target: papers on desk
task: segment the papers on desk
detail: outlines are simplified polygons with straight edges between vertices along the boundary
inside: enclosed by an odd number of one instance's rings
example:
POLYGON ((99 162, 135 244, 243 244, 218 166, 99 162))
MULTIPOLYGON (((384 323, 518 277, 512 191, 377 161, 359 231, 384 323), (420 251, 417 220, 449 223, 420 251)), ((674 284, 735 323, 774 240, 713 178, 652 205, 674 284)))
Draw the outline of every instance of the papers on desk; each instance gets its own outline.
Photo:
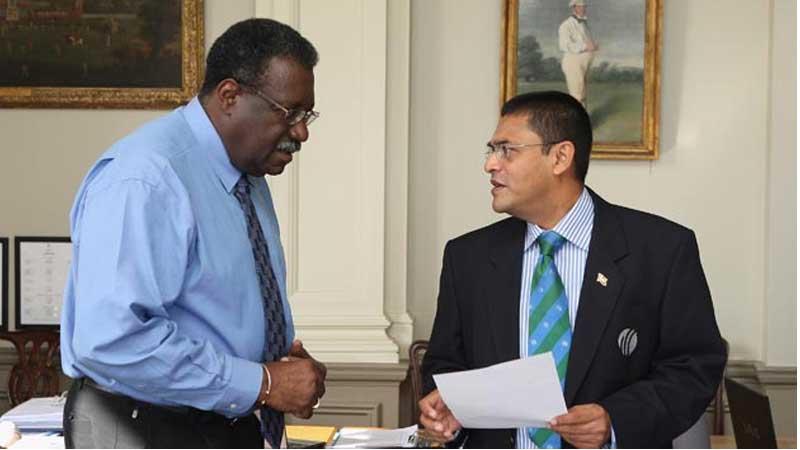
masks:
POLYGON ((566 412, 566 406, 552 355, 548 352, 527 358, 511 361, 480 369, 444 374, 434 375, 434 380, 445 403, 463 426, 467 428, 499 428, 546 427, 549 420, 566 412))
POLYGON ((0 417, 0 420, 13 422, 19 430, 23 432, 30 431, 61 431, 63 427, 63 419, 64 397, 57 396, 49 397, 33 398, 18 405, 10 410, 0 417))
POLYGON ((393 429, 357 428, 345 427, 340 429, 330 448, 415 448, 417 425, 405 428, 393 429))

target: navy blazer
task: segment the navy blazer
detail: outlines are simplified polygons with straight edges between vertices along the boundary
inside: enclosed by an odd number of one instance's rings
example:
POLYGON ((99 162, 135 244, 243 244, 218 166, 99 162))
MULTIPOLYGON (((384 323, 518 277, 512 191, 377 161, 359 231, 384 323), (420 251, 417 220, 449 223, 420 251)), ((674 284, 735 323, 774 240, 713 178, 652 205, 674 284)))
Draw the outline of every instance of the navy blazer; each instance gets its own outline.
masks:
MULTIPOLYGON (((671 447, 673 439, 694 424, 704 412, 720 382, 727 356, 716 322, 709 289, 701 266, 696 238, 691 230, 657 216, 608 203, 589 189, 594 204, 595 216, 566 376, 565 391, 566 406, 598 402, 610 415, 619 447, 671 447), (630 334, 624 339, 626 329, 636 330, 637 343, 632 353, 626 356, 620 348, 630 344, 630 334), (605 285, 596 280, 601 273, 607 280, 605 285)), ((509 218, 449 241, 445 248, 436 316, 428 349, 423 364, 424 393, 434 390, 433 374, 479 368, 519 358, 519 308, 525 221, 509 218)), ((517 430, 464 429, 467 448, 514 448, 517 430)))

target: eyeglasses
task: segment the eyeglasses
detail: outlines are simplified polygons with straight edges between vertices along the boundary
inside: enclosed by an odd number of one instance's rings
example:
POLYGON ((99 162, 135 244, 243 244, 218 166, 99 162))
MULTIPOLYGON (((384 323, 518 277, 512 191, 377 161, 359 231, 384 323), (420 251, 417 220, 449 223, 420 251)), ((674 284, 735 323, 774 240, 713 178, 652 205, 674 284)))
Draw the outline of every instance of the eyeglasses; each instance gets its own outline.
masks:
POLYGON ((546 148, 556 143, 554 142, 548 143, 544 143, 524 144, 526 143, 514 144, 505 142, 499 143, 488 142, 485 154, 486 159, 490 158, 493 155, 502 160, 508 160, 512 151, 520 148, 541 146, 546 148))
POLYGON ((289 126, 293 126, 303 121, 307 127, 309 125, 320 116, 319 112, 313 110, 295 109, 291 109, 287 108, 263 93, 259 89, 241 82, 239 84, 247 87, 250 92, 266 102, 275 110, 283 112, 285 120, 289 126))

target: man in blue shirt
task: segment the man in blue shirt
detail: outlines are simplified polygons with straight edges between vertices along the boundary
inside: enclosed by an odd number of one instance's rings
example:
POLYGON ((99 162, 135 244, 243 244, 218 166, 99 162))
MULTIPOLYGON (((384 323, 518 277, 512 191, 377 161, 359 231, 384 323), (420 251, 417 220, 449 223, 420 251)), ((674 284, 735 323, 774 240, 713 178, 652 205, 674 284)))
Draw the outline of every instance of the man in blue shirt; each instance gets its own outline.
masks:
POLYGON ((285 282, 286 270, 273 203, 264 176, 280 174, 309 135, 308 125, 315 119, 313 69, 319 57, 312 44, 290 27, 268 19, 251 19, 233 25, 213 45, 208 55, 205 79, 200 94, 187 105, 142 127, 109 148, 89 171, 78 192, 71 213, 73 261, 66 289, 61 328, 61 351, 63 371, 74 380, 64 410, 65 441, 68 447, 143 447, 246 448, 281 445, 284 435, 284 411, 307 419, 324 393, 325 366, 313 359, 295 339, 285 282), (259 409, 262 425, 253 412, 259 409))

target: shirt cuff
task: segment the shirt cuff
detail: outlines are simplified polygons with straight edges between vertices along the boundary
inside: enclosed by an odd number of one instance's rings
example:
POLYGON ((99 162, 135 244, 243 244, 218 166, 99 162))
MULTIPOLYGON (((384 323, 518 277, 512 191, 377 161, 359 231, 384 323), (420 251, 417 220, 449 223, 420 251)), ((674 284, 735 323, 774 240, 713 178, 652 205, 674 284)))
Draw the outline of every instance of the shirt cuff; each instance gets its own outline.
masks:
POLYGON ((230 375, 226 388, 214 409, 227 417, 238 417, 249 413, 252 409, 258 398, 263 375, 263 370, 260 364, 255 362, 235 357, 229 357, 230 363, 230 375))
POLYGON ((613 449, 617 449, 617 445, 615 433, 614 429, 612 424, 611 429, 611 435, 610 442, 603 448, 613 449))

